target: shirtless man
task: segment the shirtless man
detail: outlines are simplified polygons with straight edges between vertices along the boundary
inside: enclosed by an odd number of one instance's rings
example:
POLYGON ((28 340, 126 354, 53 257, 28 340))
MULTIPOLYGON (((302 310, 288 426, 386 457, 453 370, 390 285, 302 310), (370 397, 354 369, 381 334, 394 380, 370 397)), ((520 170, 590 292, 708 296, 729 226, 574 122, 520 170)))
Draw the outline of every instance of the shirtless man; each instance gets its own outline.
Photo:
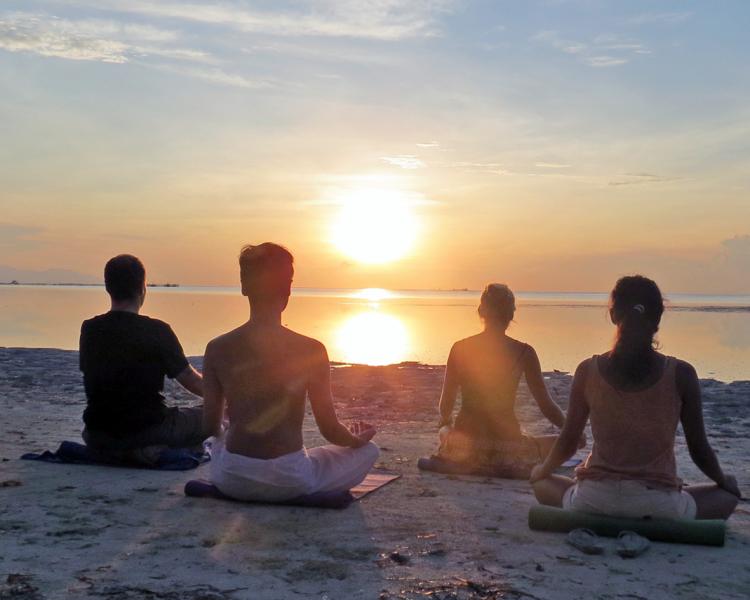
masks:
POLYGON ((204 357, 204 428, 216 436, 211 467, 211 481, 226 495, 242 500, 282 501, 317 492, 347 491, 362 481, 377 459, 380 450, 371 441, 376 429, 364 423, 356 423, 350 430, 340 423, 335 413, 330 388, 330 368, 326 349, 320 342, 289 330, 281 324, 281 315, 288 303, 294 271, 292 255, 284 248, 272 243, 243 247, 239 258, 242 293, 250 302, 250 317, 247 323, 209 342, 204 357), (303 444, 302 428, 306 397, 310 400, 315 419, 323 437, 332 444, 307 450, 303 444), (229 422, 225 432, 221 429, 225 411, 229 422))

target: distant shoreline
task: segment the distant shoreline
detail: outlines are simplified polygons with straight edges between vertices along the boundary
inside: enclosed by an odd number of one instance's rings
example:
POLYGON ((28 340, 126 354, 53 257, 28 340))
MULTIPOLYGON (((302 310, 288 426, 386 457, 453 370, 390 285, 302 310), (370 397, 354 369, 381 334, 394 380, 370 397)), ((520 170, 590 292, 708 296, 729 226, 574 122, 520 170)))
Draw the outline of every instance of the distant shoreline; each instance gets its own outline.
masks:
MULTIPOLYGON (((0 286, 33 286, 37 287, 41 286, 74 287, 104 287, 105 283, 80 283, 58 282, 23 282, 14 280, 9 282, 0 282, 0 286)), ((175 288, 180 287, 180 284, 176 283, 148 283, 146 287, 158 287, 175 288)))

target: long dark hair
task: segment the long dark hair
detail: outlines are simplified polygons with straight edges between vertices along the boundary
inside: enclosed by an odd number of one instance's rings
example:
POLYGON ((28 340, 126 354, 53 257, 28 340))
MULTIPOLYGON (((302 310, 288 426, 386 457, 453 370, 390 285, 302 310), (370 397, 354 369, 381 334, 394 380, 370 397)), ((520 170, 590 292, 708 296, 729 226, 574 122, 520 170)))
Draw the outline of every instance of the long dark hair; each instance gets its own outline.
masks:
POLYGON ((610 294, 610 314, 612 321, 617 327, 617 334, 611 356, 611 365, 614 371, 627 380, 638 382, 642 380, 648 375, 651 365, 651 355, 657 346, 654 338, 657 332, 664 309, 664 299, 656 283, 652 280, 640 275, 621 277, 610 294))

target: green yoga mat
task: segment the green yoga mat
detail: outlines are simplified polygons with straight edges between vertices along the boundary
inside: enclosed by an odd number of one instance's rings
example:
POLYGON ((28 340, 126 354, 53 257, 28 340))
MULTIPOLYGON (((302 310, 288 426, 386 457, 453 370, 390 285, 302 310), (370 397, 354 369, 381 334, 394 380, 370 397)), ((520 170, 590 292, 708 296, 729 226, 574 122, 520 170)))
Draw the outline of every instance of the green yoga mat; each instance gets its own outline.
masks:
POLYGON ((716 546, 723 546, 725 540, 726 522, 722 520, 646 519, 620 518, 576 512, 542 505, 535 505, 529 510, 528 522, 530 529, 535 530, 559 532, 568 532, 577 528, 589 528, 599 535, 611 537, 615 537, 623 530, 633 531, 653 541, 716 546))

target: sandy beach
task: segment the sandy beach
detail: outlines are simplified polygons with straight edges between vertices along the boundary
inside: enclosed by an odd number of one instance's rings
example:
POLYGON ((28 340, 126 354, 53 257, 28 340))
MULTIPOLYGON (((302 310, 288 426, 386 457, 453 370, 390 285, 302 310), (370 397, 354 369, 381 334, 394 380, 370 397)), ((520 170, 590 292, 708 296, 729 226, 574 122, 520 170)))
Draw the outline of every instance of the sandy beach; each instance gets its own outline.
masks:
MULTIPOLYGON (((186 480, 206 475, 207 466, 186 473, 45 464, 18 460, 22 453, 56 448, 63 439, 80 441, 81 415, 85 402, 75 351, 0 348, 0 467, 1 599, 78 598, 143 599, 262 599, 309 598, 331 599, 488 598, 698 598, 744 599, 750 597, 750 505, 742 502, 729 524, 725 548, 656 544, 643 557, 628 561, 614 554, 611 539, 604 556, 587 556, 566 545, 562 535, 529 531, 526 524, 527 511, 534 501, 527 482, 419 473, 415 461, 435 450, 438 397, 444 368, 409 364, 398 367, 335 367, 332 387, 342 419, 365 419, 377 425, 382 453, 379 466, 401 472, 404 477, 343 511, 248 505, 185 497, 181 491, 186 480)), ((736 475, 745 494, 750 494, 750 402, 750 381, 727 383, 703 379, 706 427, 726 471, 736 475)), ((533 433, 550 432, 522 384, 517 409, 525 428, 533 433)), ((548 373, 548 388, 564 407, 571 379, 567 373, 548 373)), ((678 472, 688 483, 702 480, 679 437, 678 472)), ((323 443, 309 414, 304 429, 308 447, 323 443)), ((168 385, 167 396, 175 405, 195 402, 174 385, 168 385)), ((200 357, 190 360, 200 369, 200 357)))

